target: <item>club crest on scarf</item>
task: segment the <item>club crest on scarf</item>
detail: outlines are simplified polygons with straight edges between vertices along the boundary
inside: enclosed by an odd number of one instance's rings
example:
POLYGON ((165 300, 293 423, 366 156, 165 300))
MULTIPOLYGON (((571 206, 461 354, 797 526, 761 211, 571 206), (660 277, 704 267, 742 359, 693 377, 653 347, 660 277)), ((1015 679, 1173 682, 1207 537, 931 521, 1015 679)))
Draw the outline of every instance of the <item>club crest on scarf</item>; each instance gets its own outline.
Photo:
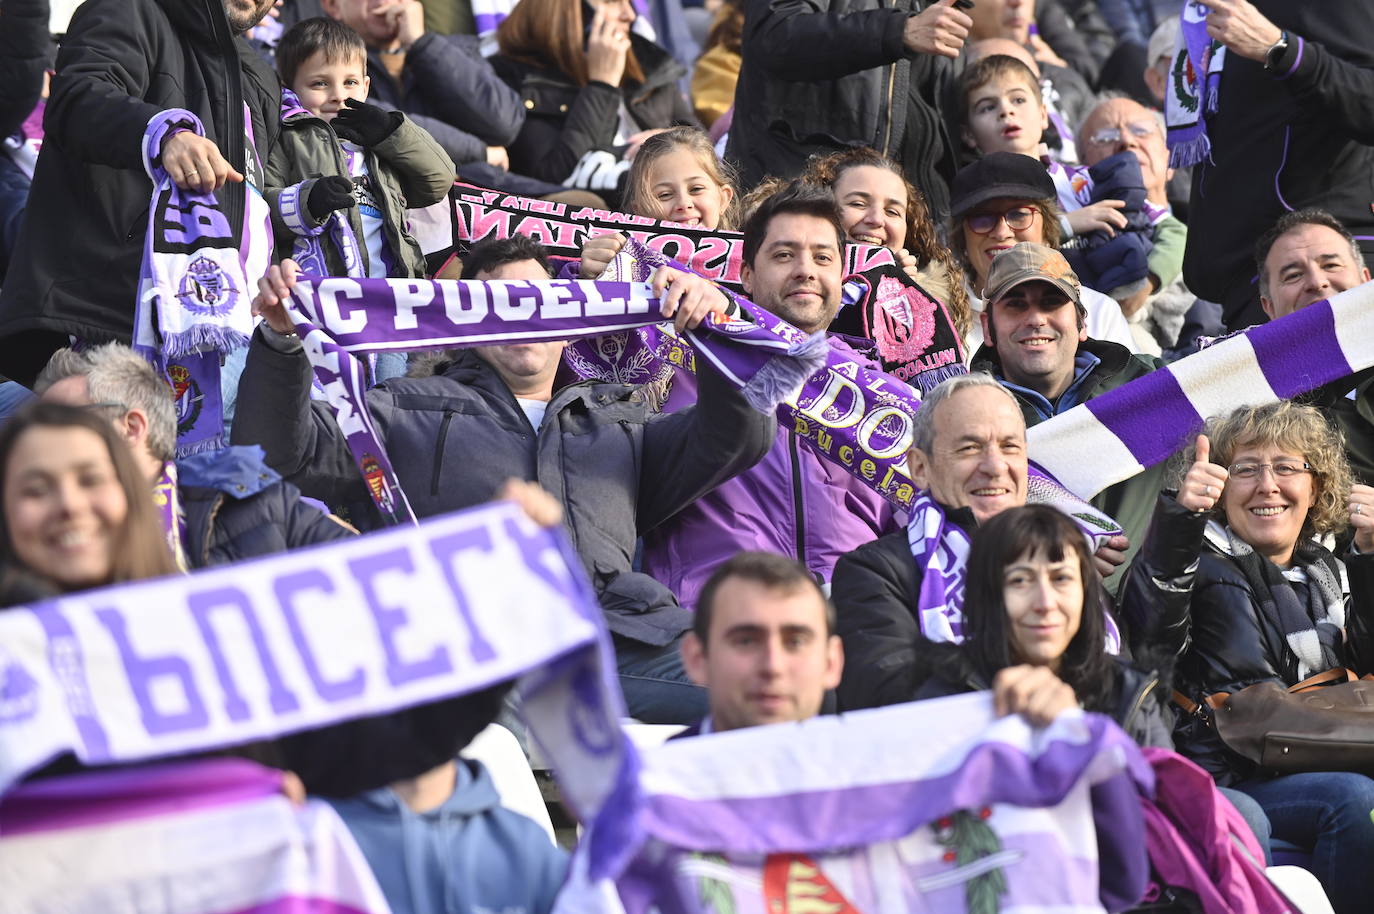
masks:
POLYGON ((214 261, 203 255, 190 262, 178 285, 177 297, 187 309, 197 314, 216 316, 228 314, 239 301, 240 290, 236 287, 231 277, 214 261))
POLYGON ((884 359, 907 360, 921 355, 935 338, 935 303, 918 288, 905 287, 893 277, 884 277, 879 281, 876 296, 876 318, 873 328, 873 337, 884 359))
POLYGON ((168 377, 173 388, 178 436, 188 432, 195 424, 202 410, 202 393, 198 384, 187 366, 179 364, 174 364, 168 367, 168 377))
POLYGON ((395 503, 391 496, 390 489, 386 475, 381 463, 375 455, 369 453, 364 455, 360 462, 360 468, 365 482, 375 502, 387 513, 395 513, 395 503))

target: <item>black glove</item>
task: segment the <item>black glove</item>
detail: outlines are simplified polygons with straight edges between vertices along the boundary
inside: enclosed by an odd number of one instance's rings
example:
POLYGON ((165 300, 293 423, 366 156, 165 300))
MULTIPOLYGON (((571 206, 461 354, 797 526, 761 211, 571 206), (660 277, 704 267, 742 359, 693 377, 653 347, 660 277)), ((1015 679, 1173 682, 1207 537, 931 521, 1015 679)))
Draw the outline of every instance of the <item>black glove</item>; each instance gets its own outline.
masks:
POLYGON ((321 222, 333 211, 355 206, 354 185, 350 179, 339 175, 330 175, 316 179, 308 195, 306 206, 315 222, 321 222))
POLYGON ((332 123, 335 133, 341 138, 365 147, 372 147, 379 144, 389 137, 402 124, 403 116, 399 111, 391 111, 353 99, 347 99, 344 108, 340 109, 332 123))

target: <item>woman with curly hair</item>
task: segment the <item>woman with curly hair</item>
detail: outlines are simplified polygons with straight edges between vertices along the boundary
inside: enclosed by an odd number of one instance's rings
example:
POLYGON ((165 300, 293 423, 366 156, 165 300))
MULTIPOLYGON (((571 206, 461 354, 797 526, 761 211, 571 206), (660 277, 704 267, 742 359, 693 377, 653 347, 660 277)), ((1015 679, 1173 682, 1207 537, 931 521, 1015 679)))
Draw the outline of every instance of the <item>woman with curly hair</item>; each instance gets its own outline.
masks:
MULTIPOLYGON (((1179 548, 1194 548, 1199 562, 1190 602, 1191 644, 1178 665, 1178 688, 1195 702, 1219 692, 1233 693, 1259 682, 1274 682, 1286 688, 1327 669, 1346 667, 1362 674, 1374 671, 1374 488, 1353 484, 1342 439, 1316 408, 1283 401, 1256 407, 1245 407, 1210 423, 1188 459, 1213 465, 1208 478, 1191 472, 1180 489, 1180 497, 1204 498, 1213 507, 1196 515, 1193 537, 1178 537, 1179 548), (1339 559, 1317 539, 1342 533, 1354 527, 1353 548, 1339 559)), ((1212 729, 1186 717, 1175 735, 1180 748, 1224 786, 1233 787, 1257 800, 1269 817, 1274 837, 1312 849, 1312 867, 1339 914, 1366 909, 1374 887, 1374 780, 1363 774, 1334 771, 1269 776, 1225 747, 1212 729)))
POLYGON ((906 180, 899 165, 871 148, 855 148, 810 159, 801 177, 806 182, 832 189, 849 241, 891 248, 905 271, 924 289, 945 304, 961 336, 968 334, 973 317, 958 261, 937 237, 935 226, 923 196, 906 180))

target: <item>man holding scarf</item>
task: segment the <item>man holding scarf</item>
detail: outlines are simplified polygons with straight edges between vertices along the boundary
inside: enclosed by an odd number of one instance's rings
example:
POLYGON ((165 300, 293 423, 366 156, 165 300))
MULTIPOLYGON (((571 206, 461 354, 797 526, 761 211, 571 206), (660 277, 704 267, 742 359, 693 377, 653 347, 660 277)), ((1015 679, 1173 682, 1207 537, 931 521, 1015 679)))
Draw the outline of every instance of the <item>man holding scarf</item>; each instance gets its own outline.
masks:
POLYGON ((1300 3, 1287 0, 1207 0, 1206 4, 1189 0, 1181 14, 1184 45, 1174 57, 1166 99, 1173 167, 1194 165, 1184 275, 1187 286, 1200 297, 1223 304, 1225 324, 1230 331, 1263 322, 1250 254, 1258 234, 1286 211, 1314 207, 1329 211, 1358 238, 1366 255, 1374 252, 1374 104, 1374 0, 1349 0, 1339 3, 1300 3))
MULTIPOLYGON (((842 464, 815 451, 793 428, 778 427, 772 447, 762 461, 703 497, 645 538, 644 567, 652 576, 668 585, 684 605, 693 608, 711 570, 742 550, 762 550, 790 556, 804 564, 819 581, 828 581, 840 555, 897 527, 892 505, 842 464)), ((742 282, 750 300, 808 334, 821 333, 832 323, 841 303, 845 238, 830 192, 794 184, 762 202, 744 226, 742 282)), ((830 333, 826 341, 833 352, 866 368, 882 370, 870 342, 830 333)))
MULTIPOLYGON (((455 350, 426 377, 392 379, 368 392, 367 403, 378 434, 416 516, 424 517, 487 502, 510 475, 538 482, 564 504, 566 528, 596 589, 613 636, 629 714, 648 723, 693 723, 706 713, 705 692, 688 681, 676 646, 692 619, 663 584, 630 569, 637 539, 721 483, 759 461, 771 443, 776 420, 758 412, 709 365, 701 370, 699 405, 670 415, 655 415, 637 387, 587 382, 557 388, 555 381, 564 341, 455 350)), ((308 494, 334 504, 368 499, 362 476, 330 409, 309 399, 311 368, 282 304, 295 282, 295 265, 287 261, 262 280, 255 306, 265 319, 253 339, 240 385, 240 417, 232 432, 237 443, 262 443, 271 465, 308 494)), ((463 279, 543 280, 550 278, 542 247, 526 236, 479 243, 464 260, 463 279)), ((729 299, 702 277, 663 267, 650 281, 663 313, 682 329, 698 325, 710 311, 725 311, 729 299)))
POLYGON ((180 110, 196 116, 204 126, 204 137, 189 129, 169 128, 160 147, 160 164, 180 190, 215 194, 237 246, 242 246, 250 183, 261 187, 261 162, 275 137, 280 87, 272 70, 240 37, 266 14, 273 0, 88 0, 77 9, 62 45, 45 118, 45 143, 34 173, 28 216, 0 297, 0 363, 11 378, 29 385, 54 351, 72 341, 131 340, 152 185, 143 163, 145 132, 159 115, 180 110))

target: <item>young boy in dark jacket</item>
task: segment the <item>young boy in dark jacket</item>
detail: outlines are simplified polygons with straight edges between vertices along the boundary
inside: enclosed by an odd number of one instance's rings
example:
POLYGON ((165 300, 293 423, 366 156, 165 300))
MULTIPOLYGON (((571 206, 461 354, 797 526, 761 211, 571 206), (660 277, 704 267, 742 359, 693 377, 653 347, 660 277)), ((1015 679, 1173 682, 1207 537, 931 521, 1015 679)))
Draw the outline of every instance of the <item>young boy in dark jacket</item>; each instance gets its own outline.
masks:
POLYGON ((368 90, 366 46, 356 32, 336 20, 321 17, 300 21, 283 35, 275 54, 283 86, 281 135, 267 163, 267 199, 272 208, 278 258, 292 257, 309 272, 332 276, 424 277, 423 251, 406 229, 405 209, 429 206, 443 199, 455 180, 454 163, 431 136, 400 113, 364 103, 368 90))

